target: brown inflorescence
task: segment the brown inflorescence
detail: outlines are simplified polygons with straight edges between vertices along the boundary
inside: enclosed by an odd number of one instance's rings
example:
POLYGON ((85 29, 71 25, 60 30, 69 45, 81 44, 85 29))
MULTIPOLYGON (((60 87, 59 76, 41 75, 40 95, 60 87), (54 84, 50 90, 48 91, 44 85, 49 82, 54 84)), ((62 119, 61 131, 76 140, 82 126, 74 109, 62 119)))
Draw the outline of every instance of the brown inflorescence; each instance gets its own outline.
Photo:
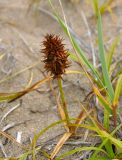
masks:
POLYGON ((65 69, 70 66, 68 65, 70 64, 68 60, 68 55, 69 57, 68 51, 69 50, 65 49, 64 44, 61 42, 63 41, 59 36, 51 34, 47 34, 44 38, 43 42, 42 42, 44 47, 41 51, 43 54, 44 52, 44 58, 43 63, 44 61, 45 65, 44 67, 46 71, 52 73, 50 74, 54 76, 54 78, 61 78, 61 75, 65 73, 65 69))

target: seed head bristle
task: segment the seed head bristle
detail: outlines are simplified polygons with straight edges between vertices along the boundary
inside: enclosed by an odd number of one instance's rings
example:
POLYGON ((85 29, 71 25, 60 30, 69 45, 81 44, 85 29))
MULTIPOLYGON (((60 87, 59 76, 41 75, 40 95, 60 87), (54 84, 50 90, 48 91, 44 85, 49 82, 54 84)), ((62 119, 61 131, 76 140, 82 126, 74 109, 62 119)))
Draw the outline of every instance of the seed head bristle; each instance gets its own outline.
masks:
POLYGON ((41 51, 44 55, 44 60, 42 61, 46 64, 45 65, 44 67, 46 71, 52 73, 50 74, 54 76, 54 78, 62 77, 60 76, 65 73, 65 69, 70 66, 68 65, 70 64, 68 60, 68 55, 69 57, 68 51, 69 50, 65 49, 64 44, 61 42, 63 41, 59 36, 50 34, 47 34, 44 38, 44 39, 42 43, 44 47, 41 51))

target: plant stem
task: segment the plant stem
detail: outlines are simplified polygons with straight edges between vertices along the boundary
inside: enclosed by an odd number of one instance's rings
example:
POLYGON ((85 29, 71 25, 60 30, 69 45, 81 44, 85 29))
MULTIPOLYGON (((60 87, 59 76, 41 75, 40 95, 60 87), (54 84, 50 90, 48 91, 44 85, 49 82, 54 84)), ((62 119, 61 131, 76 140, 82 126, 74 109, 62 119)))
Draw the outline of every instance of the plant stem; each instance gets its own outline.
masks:
POLYGON ((113 112, 114 122, 114 126, 116 129, 117 123, 117 105, 113 106, 113 112))
POLYGON ((67 125, 69 124, 69 117, 66 103, 65 98, 65 97, 62 85, 62 79, 60 78, 56 79, 58 80, 58 84, 61 98, 62 103, 64 112, 65 114, 67 125))

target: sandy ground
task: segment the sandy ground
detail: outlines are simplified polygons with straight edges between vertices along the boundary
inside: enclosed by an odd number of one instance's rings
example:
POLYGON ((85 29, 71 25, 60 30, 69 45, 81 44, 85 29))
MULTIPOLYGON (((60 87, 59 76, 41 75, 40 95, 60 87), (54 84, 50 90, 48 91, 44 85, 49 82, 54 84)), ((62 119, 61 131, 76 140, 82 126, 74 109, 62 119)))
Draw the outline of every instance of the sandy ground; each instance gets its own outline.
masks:
MULTIPOLYGON (((45 34, 50 33, 61 35, 65 40, 66 47, 71 51, 73 51, 71 44, 58 23, 56 21, 48 12, 52 12, 47 0, 41 0, 37 10, 33 8, 28 12, 27 11, 29 0, 0 0, 0 55, 4 54, 4 57, 0 61, 0 92, 9 92, 22 90, 26 87, 31 76, 33 78, 32 83, 33 83, 43 78, 43 73, 44 69, 41 60, 43 58, 40 52, 41 46, 41 42, 45 34), (29 69, 14 77, 8 80, 5 79, 28 67, 29 66, 33 66, 33 68, 29 69)), ((18 133, 22 133, 21 144, 28 144, 35 134, 52 123, 60 119, 57 110, 55 99, 49 89, 48 83, 40 87, 39 91, 35 91, 11 103, 0 103, 0 120, 12 107, 18 106, 15 110, 8 115, 4 120, 0 121, 0 129, 4 130, 7 125, 14 125, 5 131, 16 139, 18 133)), ((87 28, 84 22, 82 15, 85 15, 88 21, 92 35, 95 47, 97 48, 96 39, 95 37, 97 33, 96 28, 96 24, 91 7, 82 0, 78 3, 72 3, 67 0, 62 0, 63 7, 70 26, 79 39, 81 46, 91 60, 91 50, 87 28)), ((78 102, 78 101, 82 101, 89 90, 89 86, 84 76, 70 74, 64 76, 64 89, 66 93, 66 97, 70 113, 71 116, 75 117, 82 110, 78 102)), ((107 48, 116 37, 122 33, 122 5, 119 0, 116 0, 117 6, 114 7, 112 16, 107 12, 103 16, 104 36, 104 40, 107 48)), ((44 148, 48 151, 52 150, 56 142, 61 134, 64 133, 64 129, 62 125, 55 127, 44 134, 40 139, 39 144, 46 144, 44 148)), ((6 156, 18 156, 24 151, 14 143, 2 137, 2 142, 5 148, 6 156)), ((114 60, 122 58, 122 41, 121 41, 115 53, 114 60)), ((81 70, 80 66, 73 62, 69 70, 81 70)), ((62 15, 60 6, 57 0, 53 0, 54 4, 61 15, 62 15)), ((61 152, 75 148, 76 146, 69 145, 64 147, 61 152)), ((78 159, 80 160, 81 154, 77 154, 69 158, 71 160, 78 159)), ((0 149, 0 157, 4 157, 2 152, 0 149)), ((53 80, 53 86, 56 87, 56 82, 53 80)), ((97 49, 96 50, 97 55, 97 49)))

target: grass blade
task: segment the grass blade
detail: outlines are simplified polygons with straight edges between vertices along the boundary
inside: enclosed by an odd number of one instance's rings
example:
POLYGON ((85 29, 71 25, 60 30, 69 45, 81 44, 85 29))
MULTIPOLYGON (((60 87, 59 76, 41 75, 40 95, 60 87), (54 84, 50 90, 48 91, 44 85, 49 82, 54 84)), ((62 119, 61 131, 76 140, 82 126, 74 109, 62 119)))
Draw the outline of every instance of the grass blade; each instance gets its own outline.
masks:
POLYGON ((103 42, 102 27, 102 21, 101 16, 99 10, 98 13, 98 38, 99 44, 98 42, 99 46, 99 58, 102 66, 102 70, 103 76, 105 82, 105 86, 107 87, 108 92, 110 96, 110 100, 112 101, 114 96, 114 92, 111 81, 110 82, 109 74, 106 61, 105 56, 104 46, 103 42))
POLYGON ((72 155, 76 153, 77 152, 85 151, 92 150, 97 150, 98 152, 98 150, 106 154, 107 154, 103 149, 99 149, 96 147, 84 147, 80 148, 77 148, 73 150, 67 152, 63 154, 54 160, 61 160, 70 155, 72 155))
POLYGON ((11 93, 0 93, 0 102, 9 101, 9 102, 21 97, 26 94, 38 88, 39 86, 48 81, 52 78, 50 77, 46 77, 48 78, 44 78, 44 79, 37 82, 30 87, 25 89, 25 90, 19 92, 11 93))
POLYGON ((94 11, 96 16, 97 16, 99 7, 99 0, 93 0, 92 2, 94 11))
POLYGON ((119 77, 119 78, 116 85, 114 98, 113 102, 113 106, 117 106, 118 104, 119 99, 120 95, 121 88, 122 84, 122 73, 119 77))
POLYGON ((117 123, 116 125, 117 121, 117 110, 119 99, 121 93, 122 79, 122 74, 121 74, 118 80, 116 85, 114 98, 113 103, 112 107, 113 106, 114 122, 114 126, 116 127, 117 123))
POLYGON ((94 85, 93 90, 98 99, 100 104, 101 104, 104 109, 105 109, 110 113, 112 113, 112 109, 110 105, 106 100, 101 94, 98 89, 97 89, 94 85))
POLYGON ((61 137, 61 138, 55 147, 52 153, 51 154, 50 159, 54 159, 54 158, 59 151, 63 145, 69 138, 73 133, 67 132, 61 137))
POLYGON ((106 63, 107 61, 108 71, 110 70, 110 68, 112 61, 112 57, 116 47, 119 42, 121 38, 119 35, 113 42, 107 54, 106 63))

